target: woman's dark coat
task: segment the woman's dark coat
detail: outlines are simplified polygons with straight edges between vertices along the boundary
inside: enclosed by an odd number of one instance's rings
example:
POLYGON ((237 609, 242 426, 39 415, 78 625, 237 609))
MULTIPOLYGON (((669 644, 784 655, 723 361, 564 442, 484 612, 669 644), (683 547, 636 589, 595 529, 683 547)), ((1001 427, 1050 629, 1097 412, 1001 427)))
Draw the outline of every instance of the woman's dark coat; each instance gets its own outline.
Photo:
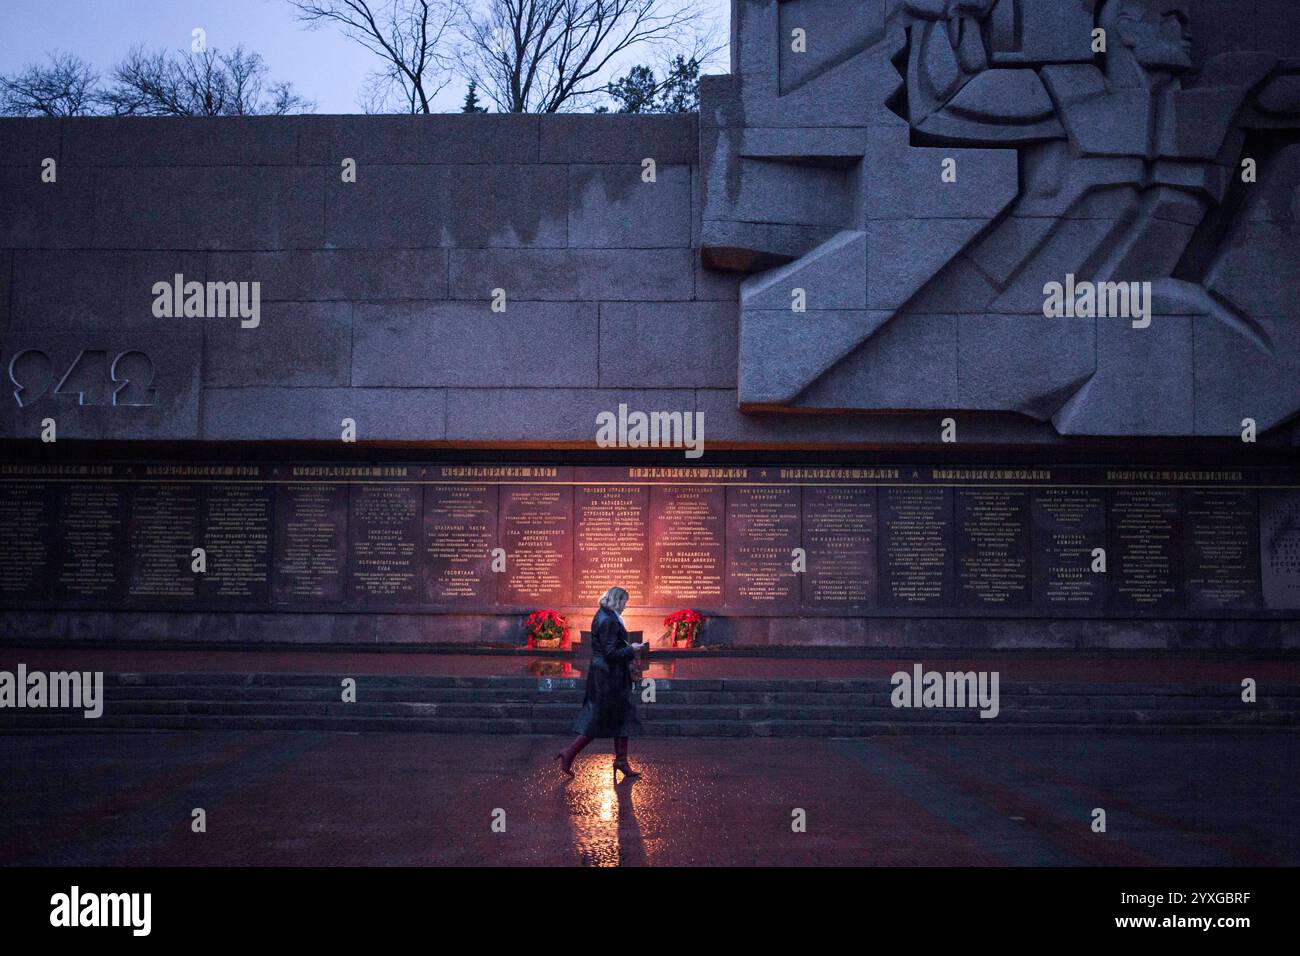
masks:
POLYGON ((636 653, 629 643, 626 629, 613 612, 603 607, 594 616, 592 627, 592 658, 586 681, 586 693, 582 709, 574 723, 573 729, 575 733, 592 737, 624 737, 639 733, 641 729, 634 698, 634 686, 631 667, 636 653))

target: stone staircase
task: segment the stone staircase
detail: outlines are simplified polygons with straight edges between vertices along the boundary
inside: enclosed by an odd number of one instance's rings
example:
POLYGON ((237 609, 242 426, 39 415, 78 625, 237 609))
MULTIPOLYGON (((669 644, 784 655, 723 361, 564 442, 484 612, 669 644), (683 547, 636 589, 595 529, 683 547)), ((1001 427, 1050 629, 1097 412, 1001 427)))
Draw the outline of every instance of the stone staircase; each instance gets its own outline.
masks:
MULTIPOLYGON (((1258 703, 1243 704, 1238 685, 1198 683, 1156 684, 1049 681, 1002 682, 999 716, 982 720, 976 709, 894 709, 888 679, 661 679, 656 681, 654 702, 640 705, 647 735, 657 736, 870 736, 877 734, 1143 732, 1172 733, 1239 732, 1292 732, 1300 729, 1300 685, 1274 685, 1261 690, 1258 703)), ((584 694, 582 678, 356 675, 357 703, 342 703, 341 675, 282 673, 105 673, 104 716, 88 721, 78 710, 0 709, 0 731, 175 730, 411 731, 428 733, 565 735, 584 694)))

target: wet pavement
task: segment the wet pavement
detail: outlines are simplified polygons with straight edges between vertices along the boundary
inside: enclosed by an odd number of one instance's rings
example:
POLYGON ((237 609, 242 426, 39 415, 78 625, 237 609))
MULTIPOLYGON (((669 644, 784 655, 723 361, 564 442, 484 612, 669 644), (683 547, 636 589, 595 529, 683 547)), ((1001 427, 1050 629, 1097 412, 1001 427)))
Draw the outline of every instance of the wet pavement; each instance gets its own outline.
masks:
POLYGON ((315 865, 798 865, 1295 865, 1300 863, 1300 802, 1296 789, 1300 736, 917 737, 633 740, 631 761, 646 773, 641 781, 612 783, 610 741, 596 741, 580 756, 572 782, 550 760, 564 741, 545 737, 212 731, 183 733, 14 734, 0 738, 0 864, 315 865), (191 832, 193 809, 206 811, 207 833, 191 832), (1106 833, 1092 832, 1092 810, 1106 810, 1106 833), (806 817, 806 832, 791 828, 797 810, 806 817))

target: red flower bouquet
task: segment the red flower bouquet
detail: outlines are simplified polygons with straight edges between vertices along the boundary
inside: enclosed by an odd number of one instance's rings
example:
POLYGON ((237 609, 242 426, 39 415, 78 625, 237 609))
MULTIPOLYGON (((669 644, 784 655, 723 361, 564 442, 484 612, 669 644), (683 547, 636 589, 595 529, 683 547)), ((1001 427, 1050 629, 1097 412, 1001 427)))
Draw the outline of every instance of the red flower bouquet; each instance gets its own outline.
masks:
POLYGON ((681 646, 689 647, 697 641, 700 628, 704 619, 699 613, 689 609, 683 609, 667 616, 664 620, 664 624, 668 629, 665 633, 664 637, 671 637, 673 647, 681 646))
POLYGON ((557 646, 567 649, 570 645, 570 630, 568 620, 554 610, 544 609, 532 612, 525 620, 525 629, 528 647, 547 646, 557 646))

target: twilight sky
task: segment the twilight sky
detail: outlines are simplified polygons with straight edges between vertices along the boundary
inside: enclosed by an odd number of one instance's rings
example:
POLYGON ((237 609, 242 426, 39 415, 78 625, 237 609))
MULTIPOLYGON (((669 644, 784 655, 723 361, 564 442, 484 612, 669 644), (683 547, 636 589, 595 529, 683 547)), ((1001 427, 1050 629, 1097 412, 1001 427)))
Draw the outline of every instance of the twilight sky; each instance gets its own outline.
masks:
MULTIPOLYGON (((246 49, 260 53, 270 69, 270 79, 292 81, 299 93, 317 102, 317 113, 360 113, 359 99, 366 75, 379 63, 375 57, 330 26, 311 29, 298 21, 286 0, 4 0, 0 17, 0 73, 12 73, 55 49, 80 55, 104 74, 135 44, 189 50, 191 30, 197 26, 206 29, 208 44, 221 50, 242 42, 246 49)), ((454 81, 436 103, 443 110, 458 108, 464 96, 464 84, 454 81)), ((721 43, 726 41, 730 0, 707 0, 716 9, 721 43)), ((726 50, 707 73, 726 70, 726 50)))

